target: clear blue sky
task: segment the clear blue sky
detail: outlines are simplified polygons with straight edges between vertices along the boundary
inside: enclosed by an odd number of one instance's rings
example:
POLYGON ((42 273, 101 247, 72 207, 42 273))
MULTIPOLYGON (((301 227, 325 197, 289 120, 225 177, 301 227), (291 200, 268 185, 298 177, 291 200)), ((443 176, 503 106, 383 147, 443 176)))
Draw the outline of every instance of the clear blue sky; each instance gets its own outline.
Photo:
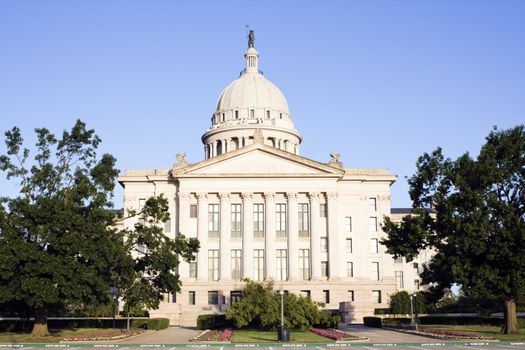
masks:
MULTIPOLYGON (((525 122, 525 1, 500 0, 452 1, 180 1, 74 1, 14 1, 0 0, 0 131, 19 125, 28 141, 33 141, 32 128, 44 126, 60 134, 80 117, 103 138, 103 151, 116 155, 119 169, 170 167, 178 152, 185 151, 190 163, 204 159, 200 137, 208 126, 219 93, 243 68, 243 53, 246 47, 245 25, 249 23, 256 34, 256 46, 260 53, 260 67, 286 96, 296 127, 303 136, 301 154, 314 160, 328 161, 330 152, 339 152, 346 167, 386 167, 400 177, 392 189, 392 206, 398 207, 410 206, 405 176, 414 174, 416 157, 441 145, 448 156, 455 157, 466 151, 476 154, 492 126, 507 128, 525 122)), ((13 187, 2 180, 0 195, 13 194, 13 187)), ((122 191, 117 191, 115 207, 122 207, 122 191)), ((0 153, 6 151, 2 142, 0 153)))

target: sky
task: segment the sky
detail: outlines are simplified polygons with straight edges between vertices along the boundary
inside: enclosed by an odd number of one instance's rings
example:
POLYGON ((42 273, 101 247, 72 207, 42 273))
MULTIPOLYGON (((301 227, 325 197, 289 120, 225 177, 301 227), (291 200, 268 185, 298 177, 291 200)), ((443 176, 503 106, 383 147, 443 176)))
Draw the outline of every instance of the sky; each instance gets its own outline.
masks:
MULTIPOLYGON (((329 161, 331 152, 338 152, 346 168, 387 168, 399 178, 392 188, 392 207, 411 207, 406 178, 414 174, 417 157, 440 146, 448 157, 456 157, 468 151, 475 156, 493 126, 506 129, 525 122, 525 0, 499 0, 452 1, 442 0, 284 1, 52 0, 0 0, 0 132, 19 126, 29 146, 34 144, 34 127, 46 127, 59 135, 80 118, 102 138, 101 152, 114 154, 119 169, 170 168, 178 152, 185 152, 190 163, 205 159, 200 137, 208 127, 219 93, 243 70, 246 45, 246 24, 255 31, 255 45, 260 54, 259 66, 267 78, 277 85, 286 97, 296 128, 302 134, 301 155, 322 162, 329 161)), ((0 195, 16 195, 16 186, 2 177, 0 195)), ((115 207, 122 208, 122 189, 115 192, 115 207)), ((5 145, 1 142, 0 154, 5 153, 5 145)))

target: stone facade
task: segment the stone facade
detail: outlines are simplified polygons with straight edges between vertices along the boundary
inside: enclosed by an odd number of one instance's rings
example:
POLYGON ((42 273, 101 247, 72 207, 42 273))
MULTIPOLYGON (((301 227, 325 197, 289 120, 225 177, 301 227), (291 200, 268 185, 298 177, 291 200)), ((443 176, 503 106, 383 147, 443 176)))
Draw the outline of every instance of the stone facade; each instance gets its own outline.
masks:
MULTIPOLYGON (((379 225, 385 215, 390 215, 390 187, 397 178, 386 169, 366 169, 344 168, 335 154, 328 163, 318 162, 299 155, 300 134, 293 128, 292 118, 283 95, 276 87, 264 78, 258 69, 258 52, 250 47, 245 55, 247 66, 241 77, 228 86, 221 95, 212 119, 212 127, 201 137, 205 148, 205 160, 189 165, 181 154, 171 169, 128 170, 118 180, 125 190, 124 201, 125 209, 138 209, 149 196, 163 194, 169 199, 171 219, 165 226, 166 235, 173 237, 178 233, 198 238, 201 244, 196 263, 181 263, 179 270, 183 288, 179 293, 167 296, 158 309, 150 312, 152 316, 168 317, 173 325, 195 325, 198 313, 222 313, 235 301, 243 287, 242 278, 274 281, 275 288, 309 296, 316 301, 326 302, 326 308, 339 309, 340 303, 349 302, 345 307, 349 312, 348 322, 362 322, 362 317, 373 313, 373 309, 387 307, 388 295, 399 289, 414 290, 417 286, 419 262, 404 263, 393 259, 379 242, 384 235, 379 225)), ((133 227, 134 219, 126 219, 123 226, 133 227)))

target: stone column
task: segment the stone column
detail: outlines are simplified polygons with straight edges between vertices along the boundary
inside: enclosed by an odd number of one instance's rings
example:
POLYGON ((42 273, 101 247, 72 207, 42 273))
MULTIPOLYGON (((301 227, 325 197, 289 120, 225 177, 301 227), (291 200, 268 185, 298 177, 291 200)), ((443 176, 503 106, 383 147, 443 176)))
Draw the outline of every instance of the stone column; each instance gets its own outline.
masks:
POLYGON ((298 258, 299 254, 298 249, 298 204, 297 193, 293 192, 287 193, 288 205, 288 254, 289 280, 297 280, 303 276, 299 277, 299 271, 298 266, 299 262, 298 258))
POLYGON ((198 253, 197 268, 197 278, 204 281, 208 280, 208 244, 207 246, 208 238, 208 193, 197 193, 198 205, 198 214, 197 237, 200 243, 200 248, 198 253))
POLYGON ((329 276, 330 280, 336 280, 340 278, 339 249, 341 244, 341 249, 345 249, 344 244, 339 242, 338 226, 338 215, 337 200, 338 196, 337 192, 328 192, 327 194, 328 198, 327 202, 328 218, 328 243, 329 269, 330 267, 329 276))
POLYGON ((275 194, 271 192, 266 192, 268 193, 264 193, 265 203, 265 232, 265 265, 266 279, 271 278, 275 280, 276 274, 276 254, 275 241, 276 237, 275 224, 275 194))
POLYGON ((219 193, 220 201, 220 281, 227 281, 231 280, 231 276, 230 257, 231 253, 229 241, 230 241, 231 223, 231 200, 230 193, 219 193))
MULTIPOLYGON (((176 227, 176 236, 179 232, 183 234, 187 237, 190 235, 190 230, 189 226, 190 218, 190 194, 185 192, 178 192, 178 211, 176 227)), ((186 262, 184 262, 179 265, 179 273, 181 277, 189 277, 189 264, 186 262)))
POLYGON ((243 205, 243 236, 242 241, 243 243, 242 260, 243 261, 242 266, 243 278, 248 278, 253 279, 253 248, 252 244, 253 238, 253 197, 252 193, 242 193, 243 205))
POLYGON ((320 261, 321 261, 320 254, 320 193, 316 192, 309 193, 310 203, 310 240, 311 254, 312 280, 318 280, 321 278, 320 261))

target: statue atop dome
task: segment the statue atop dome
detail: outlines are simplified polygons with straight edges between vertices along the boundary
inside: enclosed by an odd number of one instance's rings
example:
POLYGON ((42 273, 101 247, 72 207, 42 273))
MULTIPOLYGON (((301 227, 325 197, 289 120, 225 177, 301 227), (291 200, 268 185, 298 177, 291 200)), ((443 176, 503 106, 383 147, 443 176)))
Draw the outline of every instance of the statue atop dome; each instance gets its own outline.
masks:
POLYGON ((250 30, 248 37, 248 47, 250 48, 254 48, 254 43, 255 39, 254 32, 253 30, 250 30))

